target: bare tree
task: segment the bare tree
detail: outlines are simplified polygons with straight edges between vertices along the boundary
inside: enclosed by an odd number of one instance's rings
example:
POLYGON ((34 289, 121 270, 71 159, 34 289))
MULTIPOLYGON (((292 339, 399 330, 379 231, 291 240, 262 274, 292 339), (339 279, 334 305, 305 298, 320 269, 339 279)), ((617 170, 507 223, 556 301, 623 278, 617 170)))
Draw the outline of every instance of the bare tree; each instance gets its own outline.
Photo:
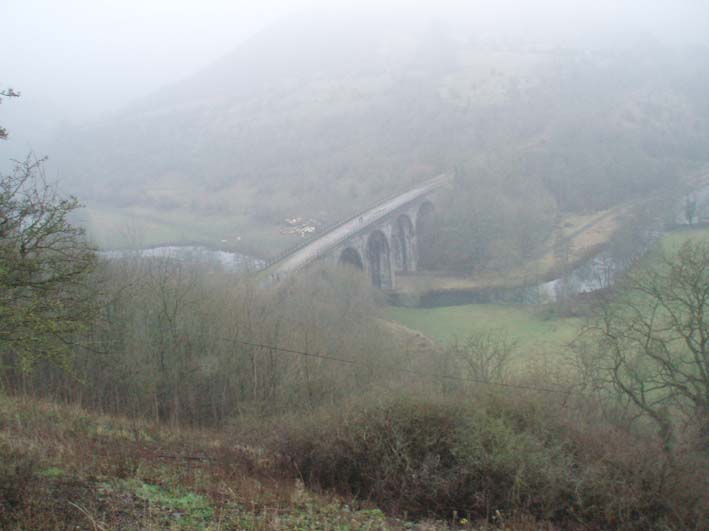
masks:
POLYGON ((677 428, 682 422, 696 434, 699 448, 709 449, 709 243, 689 240, 673 255, 662 255, 655 264, 628 274, 615 293, 598 305, 594 319, 589 324, 577 345, 583 365, 596 384, 615 390, 617 396, 631 404, 643 416, 650 418, 655 423, 666 450, 670 453, 677 428))
POLYGON ((462 364, 464 372, 471 378, 484 382, 500 382, 504 380, 509 366, 510 359, 517 346, 516 342, 507 338, 501 331, 490 330, 479 334, 470 336, 462 343, 457 343, 451 346, 449 350, 450 354, 462 364))

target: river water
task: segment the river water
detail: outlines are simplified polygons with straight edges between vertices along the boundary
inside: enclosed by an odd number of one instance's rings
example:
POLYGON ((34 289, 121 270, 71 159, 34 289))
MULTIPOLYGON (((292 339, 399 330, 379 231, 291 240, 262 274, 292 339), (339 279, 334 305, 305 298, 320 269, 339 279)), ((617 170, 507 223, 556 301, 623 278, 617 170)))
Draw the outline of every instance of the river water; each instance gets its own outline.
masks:
POLYGON ((252 272, 263 268, 267 264, 263 260, 240 253, 212 249, 201 246, 162 246, 136 250, 122 250, 100 251, 100 255, 109 259, 136 256, 147 258, 168 258, 185 262, 210 264, 221 267, 226 271, 235 272, 252 272))

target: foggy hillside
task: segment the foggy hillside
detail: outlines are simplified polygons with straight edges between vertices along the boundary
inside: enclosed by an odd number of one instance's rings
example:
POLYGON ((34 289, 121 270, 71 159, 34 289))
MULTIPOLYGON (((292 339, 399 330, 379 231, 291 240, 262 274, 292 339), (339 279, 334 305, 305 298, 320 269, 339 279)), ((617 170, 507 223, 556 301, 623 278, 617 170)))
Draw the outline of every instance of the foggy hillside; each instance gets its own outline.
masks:
POLYGON ((36 0, 8 2, 0 11, 0 363, 0 529, 335 531, 709 530, 709 3, 698 0, 442 0, 414 2, 400 0, 36 0))
POLYGON ((512 198, 521 190, 523 203, 532 191, 546 212, 605 208, 674 181, 704 165, 709 157, 709 124, 699 117, 709 116, 709 53, 706 49, 663 46, 649 37, 630 38, 624 47, 563 46, 553 42, 514 41, 438 22, 407 20, 393 27, 379 18, 301 15, 269 27, 228 55, 188 79, 126 106, 124 110, 98 123, 61 135, 59 166, 91 205, 143 207, 159 218, 165 212, 202 216, 239 213, 243 232, 275 226, 285 216, 298 214, 331 223, 382 197, 440 172, 455 172, 469 185, 503 187, 512 198))

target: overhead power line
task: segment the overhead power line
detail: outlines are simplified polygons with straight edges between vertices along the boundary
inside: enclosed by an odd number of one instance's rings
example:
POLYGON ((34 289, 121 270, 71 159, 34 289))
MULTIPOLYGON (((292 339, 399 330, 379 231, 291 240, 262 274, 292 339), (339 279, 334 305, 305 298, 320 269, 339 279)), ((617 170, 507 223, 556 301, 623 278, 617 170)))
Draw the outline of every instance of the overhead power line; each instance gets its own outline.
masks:
MULTIPOLYGON (((261 343, 251 340, 211 335, 202 333, 197 335, 207 338, 214 339, 227 343, 244 345, 269 351, 318 359, 354 366, 358 366, 371 369, 384 370, 412 375, 427 379, 455 381, 507 388, 558 394, 568 396, 579 393, 566 390, 538 386, 491 381, 460 376, 436 373, 429 373, 408 368, 337 357, 300 350, 261 343)), ((112 341, 92 341, 91 344, 112 344, 112 341)), ((88 344, 81 344, 82 348, 89 348, 88 344)))
POLYGON ((253 341, 234 338, 217 337, 219 340, 232 343, 237 343, 266 350, 291 354, 330 361, 338 363, 367 367, 373 369, 383 369, 418 376, 423 378, 458 381, 472 383, 533 391, 570 395, 572 391, 528 385, 499 382, 493 382, 484 380, 452 375, 431 373, 424 372, 406 368, 342 358, 293 349, 259 343, 253 341))

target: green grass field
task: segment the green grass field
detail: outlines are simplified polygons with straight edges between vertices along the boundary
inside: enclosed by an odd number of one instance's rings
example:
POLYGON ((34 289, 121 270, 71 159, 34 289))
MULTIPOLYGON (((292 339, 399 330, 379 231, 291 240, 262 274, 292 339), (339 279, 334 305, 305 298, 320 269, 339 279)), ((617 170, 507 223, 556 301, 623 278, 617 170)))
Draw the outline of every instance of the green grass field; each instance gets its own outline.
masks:
MULTIPOLYGON (((470 304, 458 306, 431 308, 416 308, 392 307, 387 310, 387 318, 419 331, 432 339, 442 346, 446 346, 458 341, 463 341, 471 335, 492 331, 517 343, 518 359, 533 355, 555 355, 566 351, 566 346, 577 334, 582 324, 582 319, 547 317, 538 307, 525 305, 470 304)), ((661 248, 669 254, 676 252, 684 241, 703 239, 709 241, 709 229, 688 229, 674 231, 664 236, 660 242, 661 248)))
POLYGON ((661 241, 662 249, 669 254, 677 252, 682 244, 689 240, 700 240, 709 241, 709 229, 688 229, 678 230, 669 233, 664 236, 661 241))
POLYGON ((387 310, 387 318, 419 331, 432 339, 442 346, 450 345, 457 341, 463 341, 469 336, 483 333, 492 332, 516 343, 514 365, 522 365, 535 359, 548 358, 557 358, 567 351, 566 345, 574 338, 581 326, 583 320, 576 318, 545 318, 537 307, 519 305, 473 304, 459 306, 432 308, 412 308, 394 307, 387 310))
POLYGON ((100 415, 72 406, 27 397, 15 398, 0 393, 0 419, 13 419, 0 425, 0 529, 142 529, 199 530, 246 529, 256 531, 376 531, 449 531, 453 529, 472 529, 471 525, 450 527, 446 522, 423 522, 416 524, 387 516, 371 504, 308 490, 301 483, 280 471, 276 474, 268 468, 275 460, 247 446, 236 445, 229 431, 201 430, 148 423, 140 420, 100 415))

